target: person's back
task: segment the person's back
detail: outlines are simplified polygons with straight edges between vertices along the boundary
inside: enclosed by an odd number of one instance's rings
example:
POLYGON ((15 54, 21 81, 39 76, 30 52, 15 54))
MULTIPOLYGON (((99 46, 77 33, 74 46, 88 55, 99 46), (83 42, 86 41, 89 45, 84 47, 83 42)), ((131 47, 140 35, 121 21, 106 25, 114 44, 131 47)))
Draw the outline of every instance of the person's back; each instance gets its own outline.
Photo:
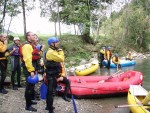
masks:
POLYGON ((106 48, 104 47, 101 48, 103 49, 100 49, 99 53, 100 51, 100 68, 104 67, 103 66, 103 64, 102 63, 105 58, 106 48))
POLYGON ((112 56, 111 47, 109 46, 106 51, 105 58, 107 60, 108 64, 107 68, 110 69, 111 60, 112 56))

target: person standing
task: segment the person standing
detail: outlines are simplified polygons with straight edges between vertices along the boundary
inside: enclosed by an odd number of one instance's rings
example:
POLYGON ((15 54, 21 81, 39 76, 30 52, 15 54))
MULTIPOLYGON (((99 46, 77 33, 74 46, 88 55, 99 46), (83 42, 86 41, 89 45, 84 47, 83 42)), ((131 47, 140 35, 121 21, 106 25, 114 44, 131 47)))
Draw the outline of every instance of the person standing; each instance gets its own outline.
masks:
POLYGON ((64 62, 64 58, 65 58, 63 50, 59 48, 59 41, 57 37, 50 37, 48 40, 49 49, 48 50, 46 53, 45 58, 46 56, 46 65, 45 63, 46 71, 45 69, 46 74, 46 78, 48 82, 48 87, 46 101, 47 107, 46 105, 47 109, 48 107, 49 113, 55 113, 53 112, 54 106, 53 108, 54 95, 55 95, 54 93, 57 85, 57 81, 61 81, 66 80, 62 78, 60 74, 62 70, 61 63, 64 62))
POLYGON ((112 54, 111 47, 109 46, 106 51, 106 59, 108 63, 107 68, 110 69, 111 60, 112 54))
POLYGON ((34 43, 36 39, 35 34, 31 32, 27 32, 26 34, 27 38, 27 42, 23 45, 22 46, 20 49, 21 56, 23 69, 23 72, 26 77, 26 81, 25 96, 26 105, 25 109, 29 111, 33 111, 35 112, 38 110, 34 108, 31 106, 38 103, 32 101, 32 96, 34 92, 34 88, 35 84, 33 84, 29 83, 27 77, 28 79, 28 76, 34 77, 36 72, 34 71, 36 71, 34 65, 33 66, 33 61, 37 59, 35 58, 38 58, 38 54, 36 52, 36 48, 35 50, 36 46, 34 49, 33 43, 34 43))
POLYGON ((11 51, 13 50, 14 51, 10 53, 11 57, 11 68, 12 72, 11 77, 12 86, 13 90, 17 90, 18 89, 15 85, 15 79, 14 81, 16 72, 17 70, 17 82, 18 82, 17 86, 20 87, 21 87, 20 80, 21 73, 20 58, 19 48, 20 44, 20 38, 18 37, 14 37, 13 42, 14 40, 14 44, 9 47, 8 50, 11 51))
POLYGON ((103 46, 100 50, 100 68, 102 68, 103 67, 103 63, 102 63, 105 58, 106 48, 104 47, 103 46))
POLYGON ((4 89, 4 82, 6 77, 7 65, 7 57, 9 54, 7 51, 7 43, 8 43, 6 35, 2 34, 0 34, 0 66, 1 74, 0 89, 0 93, 7 94, 8 92, 8 91, 4 89))

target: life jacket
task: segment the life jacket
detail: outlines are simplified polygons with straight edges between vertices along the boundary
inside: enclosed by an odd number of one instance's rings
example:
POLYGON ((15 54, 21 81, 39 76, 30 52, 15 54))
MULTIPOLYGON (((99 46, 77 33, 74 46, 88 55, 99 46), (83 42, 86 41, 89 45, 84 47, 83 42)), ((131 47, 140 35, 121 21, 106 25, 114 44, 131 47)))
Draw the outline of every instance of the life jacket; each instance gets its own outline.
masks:
POLYGON ((43 54, 44 66, 45 64, 46 69, 47 70, 45 70, 47 75, 50 76, 60 77, 60 73, 62 73, 62 67, 60 62, 50 61, 46 60, 46 55, 47 51, 46 50, 43 54))
POLYGON ((112 52, 111 51, 107 50, 105 53, 106 58, 107 60, 111 59, 112 55, 112 52), (109 59, 107 59, 108 53, 109 55, 109 59), (107 52, 109 51, 109 53, 107 52))
POLYGON ((32 56, 32 60, 36 60, 40 59, 40 52, 36 47, 32 45, 33 49, 32 56))
POLYGON ((100 58, 104 58, 105 56, 105 50, 100 50, 100 58))
POLYGON ((115 57, 115 61, 118 62, 118 57, 115 57))
MULTIPOLYGON (((5 53, 8 52, 8 48, 5 52, 0 52, 0 59, 3 58, 1 59, 6 59, 5 53)), ((3 42, 2 41, 2 43, 3 43, 3 42)))
POLYGON ((22 51, 22 47, 26 44, 30 44, 31 45, 33 49, 32 56, 32 60, 36 60, 40 59, 40 54, 39 53, 40 51, 33 45, 28 42, 26 42, 22 44, 21 45, 19 48, 19 52, 21 57, 21 61, 24 62, 23 59, 22 51))

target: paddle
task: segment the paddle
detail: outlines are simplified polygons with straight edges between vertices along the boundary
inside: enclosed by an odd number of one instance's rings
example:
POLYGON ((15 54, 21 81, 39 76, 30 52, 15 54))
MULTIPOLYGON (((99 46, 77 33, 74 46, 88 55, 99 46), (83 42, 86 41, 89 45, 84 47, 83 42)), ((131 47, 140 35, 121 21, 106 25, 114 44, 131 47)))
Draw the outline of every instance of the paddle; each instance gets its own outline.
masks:
POLYGON ((119 74, 122 70, 118 70, 118 71, 110 76, 104 80, 99 81, 98 83, 102 83, 106 82, 106 81, 111 79, 119 74))
MULTIPOLYGON (((74 109, 74 113, 78 113, 76 105, 73 94, 72 93, 71 87, 70 86, 70 91, 72 99, 74 109)), ((71 85, 71 82, 70 83, 71 85)))
POLYGON ((118 72, 118 68, 119 64, 117 64, 117 70, 118 72))
MULTIPOLYGON (((69 87, 71 96, 74 109, 74 113, 78 113, 76 105, 73 94, 72 93, 71 87, 69 87)), ((65 66, 65 64, 63 63, 65 71, 66 77, 68 77, 67 72, 65 66)), ((70 83, 71 85, 71 82, 70 83)))
POLYGON ((144 106, 146 105, 138 104, 133 104, 129 105, 116 105, 115 108, 119 108, 130 107, 135 107, 140 106, 144 106))

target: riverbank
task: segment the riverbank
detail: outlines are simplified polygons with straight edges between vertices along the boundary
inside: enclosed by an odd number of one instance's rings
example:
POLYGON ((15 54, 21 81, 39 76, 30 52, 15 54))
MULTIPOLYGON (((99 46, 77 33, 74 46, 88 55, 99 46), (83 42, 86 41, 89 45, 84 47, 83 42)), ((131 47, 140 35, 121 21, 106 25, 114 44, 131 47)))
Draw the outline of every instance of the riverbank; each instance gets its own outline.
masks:
MULTIPOLYGON (((76 106, 78 111, 78 113, 129 113, 129 109, 128 108, 120 109, 115 108, 114 106, 117 105, 124 103, 126 103, 126 96, 120 97, 100 98, 98 99, 75 99, 76 106)), ((32 113, 26 110, 25 109, 25 103, 24 94, 25 88, 20 88, 17 90, 12 90, 10 86, 6 88, 9 91, 8 94, 0 94, 0 113, 32 113)), ((60 96, 55 96, 54 101, 55 110, 53 111, 56 113, 74 113, 74 108, 72 102, 67 102, 63 100, 60 96)), ((37 100, 37 105, 32 106, 35 107, 37 109, 37 113, 47 113, 49 112, 45 110, 46 103, 45 100, 39 100, 38 102, 37 100)), ((40 84, 39 82, 37 86, 41 85, 40 84)))
MULTIPOLYGON (((24 94, 25 88, 20 88, 17 90, 12 90, 10 86, 6 88, 9 91, 8 94, 0 94, 0 113, 30 113, 30 112, 25 110, 25 103, 24 94)), ((75 99, 76 104, 78 112, 79 113, 99 113, 99 110, 102 110, 102 106, 100 104, 96 103, 90 99, 75 99)), ((54 102, 55 109, 55 113, 74 113, 74 110, 72 102, 67 102, 63 100, 60 96, 56 96, 54 102)), ((37 105, 32 106, 35 107, 37 109, 37 113, 48 113, 47 109, 46 111, 45 108, 46 104, 45 100, 39 100, 38 102, 37 100, 37 105)), ((40 86, 40 82, 39 84, 36 86, 40 86)))

